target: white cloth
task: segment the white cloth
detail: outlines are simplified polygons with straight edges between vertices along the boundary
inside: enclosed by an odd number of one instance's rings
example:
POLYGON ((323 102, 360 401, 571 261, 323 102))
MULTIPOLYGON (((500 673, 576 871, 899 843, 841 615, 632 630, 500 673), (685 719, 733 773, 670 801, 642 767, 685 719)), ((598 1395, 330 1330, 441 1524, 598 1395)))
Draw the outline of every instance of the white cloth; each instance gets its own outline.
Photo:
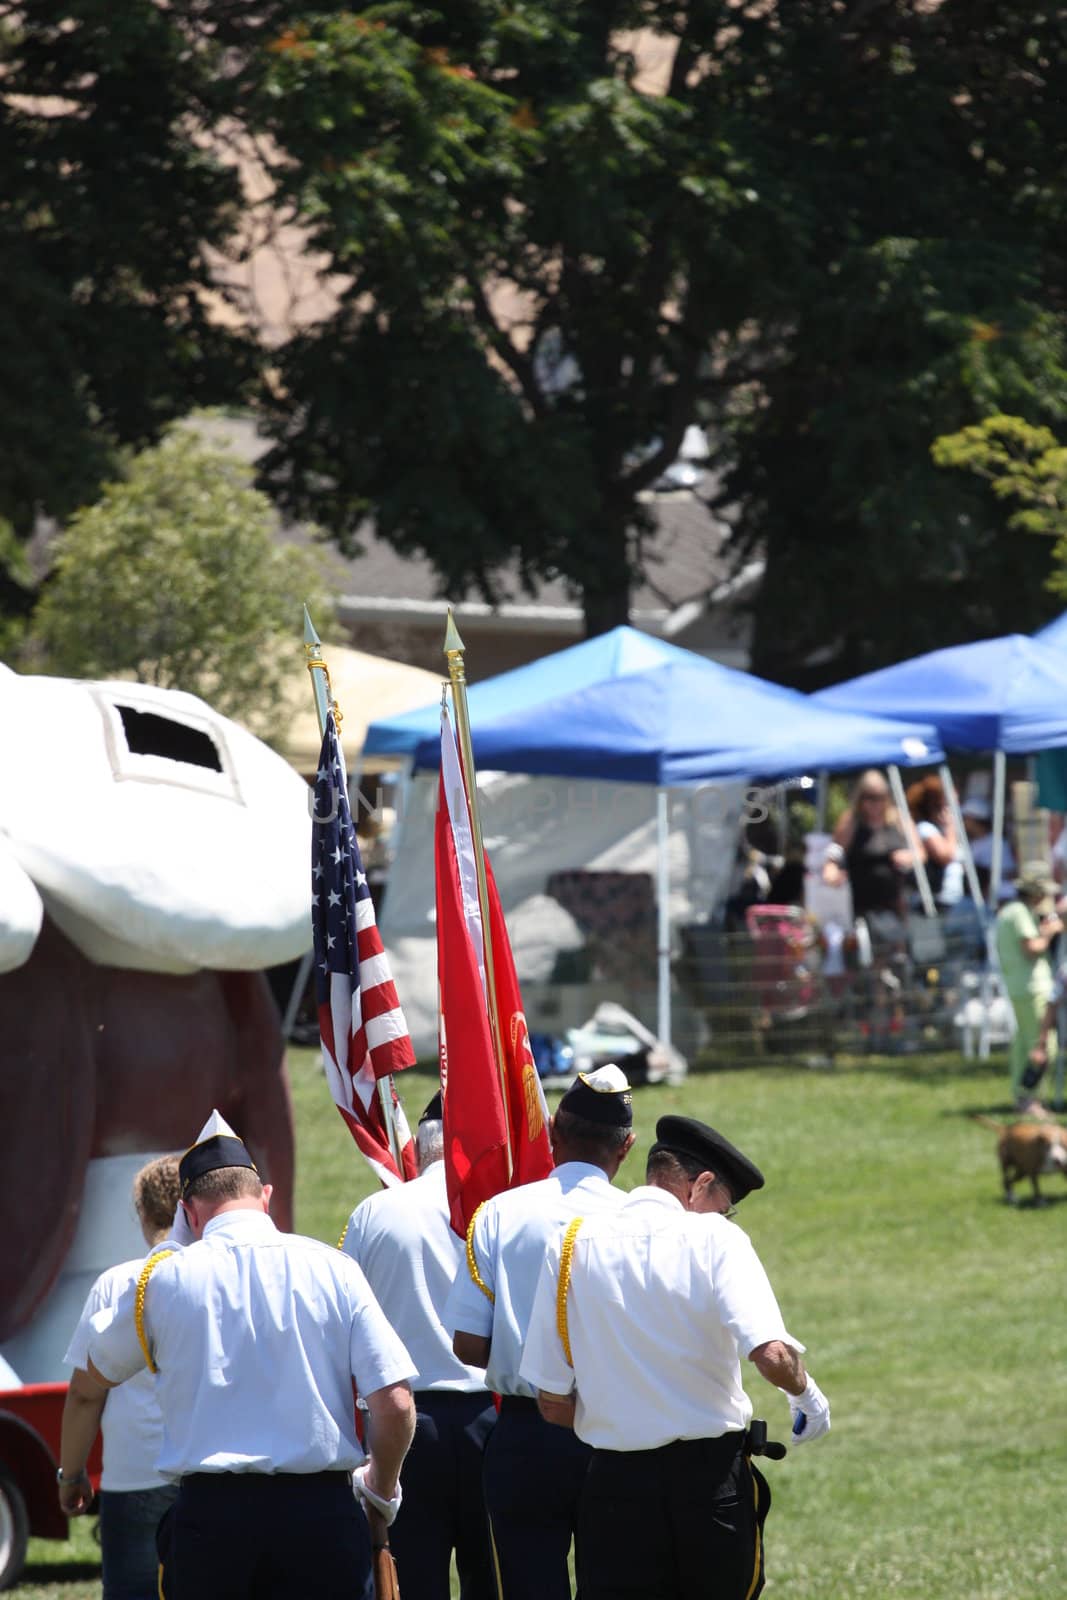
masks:
MULTIPOLYGON (((155 1391, 155 1377, 145 1369, 108 1394, 101 1421, 103 1448, 102 1489, 112 1492, 126 1492, 163 1487, 167 1481, 156 1468, 163 1438, 163 1421, 155 1391)), ((145 1260, 137 1257, 108 1269, 97 1278, 90 1291, 64 1358, 66 1365, 87 1371, 92 1320, 98 1313, 111 1311, 131 1287, 135 1287, 145 1260)))
POLYGON ((492 1339, 485 1382, 492 1391, 505 1395, 533 1395, 533 1387, 519 1376, 520 1359, 546 1249, 557 1245, 571 1218, 617 1210, 625 1196, 612 1187, 602 1169, 583 1162, 567 1162, 556 1168, 548 1178, 501 1193, 485 1203, 474 1224, 473 1251, 480 1277, 495 1298, 492 1304, 474 1282, 465 1266, 457 1275, 444 1312, 445 1327, 492 1339))
POLYGON ((632 1191, 618 1212, 585 1220, 574 1243, 566 1314, 574 1370, 567 1363, 556 1319, 560 1241, 549 1246, 540 1277, 520 1372, 532 1388, 562 1395, 577 1387, 575 1433, 592 1446, 621 1451, 656 1448, 678 1439, 712 1438, 747 1428, 753 1409, 742 1387, 740 1359, 771 1339, 804 1350, 787 1332, 769 1280, 748 1237, 722 1215, 687 1213, 676 1198, 661 1188, 642 1186, 632 1191))
MULTIPOLYGON (((414 1364, 372 1296, 361 1271, 344 1254, 315 1240, 280 1233, 265 1213, 243 1209, 223 1213, 208 1222, 202 1239, 154 1269, 145 1298, 145 1331, 158 1369, 157 1392, 165 1427, 158 1468, 168 1480, 192 1472, 244 1471, 302 1473, 356 1468, 366 1459, 355 1430, 351 1378, 363 1396, 414 1376, 414 1364)), ((143 1369, 146 1362, 136 1334, 131 1288, 112 1311, 92 1317, 89 1355, 102 1376, 118 1383, 143 1369)))
POLYGON ((458 1270, 466 1271, 464 1243, 450 1227, 444 1161, 438 1161, 417 1178, 367 1197, 351 1214, 341 1249, 360 1266, 386 1317, 402 1339, 418 1371, 412 1385, 417 1390, 483 1391, 483 1371, 462 1364, 452 1353, 452 1338, 443 1325, 442 1312, 458 1270))

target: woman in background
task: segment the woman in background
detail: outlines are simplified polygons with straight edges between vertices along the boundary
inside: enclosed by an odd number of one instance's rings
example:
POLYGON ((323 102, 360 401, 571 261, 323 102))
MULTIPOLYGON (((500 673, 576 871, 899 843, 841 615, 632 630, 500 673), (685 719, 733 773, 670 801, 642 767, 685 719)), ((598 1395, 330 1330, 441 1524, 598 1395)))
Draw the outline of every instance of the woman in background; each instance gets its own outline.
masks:
POLYGON ((948 804, 941 778, 935 775, 928 775, 910 786, 906 792, 907 805, 917 834, 923 846, 930 887, 939 908, 946 909, 957 904, 962 899, 964 888, 963 862, 953 814, 948 804))
POLYGON ((901 946, 905 943, 906 887, 916 859, 925 859, 925 851, 908 818, 902 820, 893 804, 888 782, 878 769, 869 769, 860 776, 854 788, 851 803, 837 823, 823 871, 824 881, 833 887, 847 879, 852 893, 853 916, 865 920, 873 944, 901 946))

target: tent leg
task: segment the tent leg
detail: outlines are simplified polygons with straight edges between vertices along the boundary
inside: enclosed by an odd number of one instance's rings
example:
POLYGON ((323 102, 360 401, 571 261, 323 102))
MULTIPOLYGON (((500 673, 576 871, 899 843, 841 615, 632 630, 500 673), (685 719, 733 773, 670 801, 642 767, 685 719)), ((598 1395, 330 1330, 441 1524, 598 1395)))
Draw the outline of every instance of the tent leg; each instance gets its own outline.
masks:
POLYGON ((288 1042, 296 1019, 297 1011, 310 975, 314 958, 314 949, 309 949, 302 956, 281 1024, 283 1040, 288 1042))
POLYGON ((968 888, 974 905, 984 916, 985 905, 977 875, 969 840, 964 823, 958 795, 950 769, 946 763, 940 769, 942 784, 952 813, 968 888))
POLYGON ((656 810, 657 832, 657 1037, 666 1046, 671 1046, 671 974, 670 923, 669 796, 666 788, 658 788, 656 810))
POLYGON ((994 772, 991 865, 989 891, 989 907, 994 912, 998 906, 1002 875, 1006 777, 1006 756, 1002 750, 994 753, 994 772))
MULTIPOLYGON (((894 799, 901 821, 901 828, 909 842, 918 843, 911 821, 899 768, 894 763, 888 766, 888 776, 894 799)), ((916 882, 924 913, 928 917, 936 917, 936 909, 924 863, 913 846, 916 882)))

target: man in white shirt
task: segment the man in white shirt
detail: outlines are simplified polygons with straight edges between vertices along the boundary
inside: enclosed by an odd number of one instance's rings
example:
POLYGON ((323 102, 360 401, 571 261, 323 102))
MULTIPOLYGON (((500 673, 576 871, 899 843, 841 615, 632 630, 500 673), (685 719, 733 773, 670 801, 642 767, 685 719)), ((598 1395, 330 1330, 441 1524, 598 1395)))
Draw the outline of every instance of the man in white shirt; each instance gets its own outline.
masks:
MULTIPOLYGON (((177 1486, 160 1475, 156 1464, 162 1441, 163 1425, 152 1375, 144 1370, 116 1391, 99 1395, 98 1424, 103 1436, 103 1462, 99 1496, 102 1569, 102 1600, 156 1600, 158 1589, 157 1526, 177 1495, 177 1486)), ((163 1156, 141 1167, 133 1182, 133 1200, 147 1245, 152 1249, 166 1243, 179 1202, 179 1156, 163 1156)), ((108 1268, 93 1284, 66 1353, 66 1363, 85 1376, 93 1315, 115 1305, 140 1275, 145 1259, 141 1257, 108 1268)), ((80 1479, 59 1484, 60 1506, 65 1509, 81 1502, 86 1483, 80 1479)))
POLYGON ((628 1082, 618 1067, 608 1066, 581 1077, 563 1097, 549 1126, 556 1168, 549 1178, 500 1193, 477 1210, 468 1231, 466 1268, 458 1273, 445 1310, 445 1323, 455 1331, 453 1347, 459 1360, 486 1370, 486 1385, 501 1396, 499 1417, 485 1453, 484 1489, 503 1600, 570 1600, 568 1553, 576 1531, 578 1503, 591 1451, 571 1432, 549 1426, 539 1414, 534 1389, 519 1374, 522 1349, 545 1252, 556 1244, 572 1217, 616 1209, 624 1197, 610 1184, 633 1143, 631 1097, 628 1082))
POLYGON ((454 1550, 462 1600, 497 1600, 482 1484, 483 1451, 497 1416, 481 1370, 458 1361, 442 1321, 444 1304, 464 1257, 463 1241, 451 1229, 445 1177, 441 1094, 437 1093, 423 1112, 417 1131, 418 1178, 371 1195, 352 1212, 340 1247, 359 1265, 388 1320, 401 1337, 417 1369, 413 1383, 416 1418, 415 1435, 404 1465, 405 1501, 389 1533, 403 1600, 450 1600, 450 1559, 454 1550))
POLYGON ((85 1414, 105 1391, 147 1368, 158 1373, 156 1390, 164 1423, 158 1470, 181 1487, 170 1520, 165 1600, 372 1600, 371 1553, 367 1523, 353 1496, 353 1477, 361 1495, 390 1521, 399 1505, 399 1471, 415 1425, 409 1386, 415 1368, 354 1263, 318 1241, 280 1233, 267 1215, 271 1186, 261 1184, 246 1148, 216 1113, 180 1164, 182 1209, 194 1242, 172 1255, 154 1257, 113 1310, 93 1317, 86 1374, 75 1374, 64 1416, 60 1470, 72 1482, 83 1468, 92 1437, 85 1414), (366 1403, 374 1433, 369 1460, 357 1439, 352 1381, 366 1403))
POLYGON ((578 1579, 583 1600, 755 1600, 763 1585, 762 1527, 770 1491, 750 1460, 763 1441, 750 1427, 753 1409, 741 1385, 740 1358, 748 1358, 768 1382, 787 1391, 798 1444, 829 1429, 829 1406, 799 1359, 804 1348, 787 1332, 769 1281, 747 1236, 727 1218, 734 1205, 765 1180, 757 1168, 716 1131, 690 1118, 661 1117, 648 1161, 648 1185, 634 1189, 616 1212, 572 1221, 560 1244, 546 1253, 520 1373, 538 1392, 543 1416, 574 1430, 593 1450, 579 1514, 578 1579))

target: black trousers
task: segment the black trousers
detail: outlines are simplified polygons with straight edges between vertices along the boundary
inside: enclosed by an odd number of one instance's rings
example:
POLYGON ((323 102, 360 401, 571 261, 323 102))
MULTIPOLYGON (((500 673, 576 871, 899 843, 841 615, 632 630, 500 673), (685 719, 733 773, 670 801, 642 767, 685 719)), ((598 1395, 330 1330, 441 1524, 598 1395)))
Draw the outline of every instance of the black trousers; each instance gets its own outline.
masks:
POLYGON ((389 1534, 403 1600, 449 1600, 451 1553, 455 1550, 462 1600, 497 1600, 489 1533, 482 1488, 484 1448, 496 1421, 496 1410, 484 1390, 476 1392, 416 1391, 416 1428, 414 1438, 402 1469, 403 1503, 389 1534))
POLYGON ((164 1600, 373 1600, 370 1540, 366 1519, 354 1499, 349 1472, 328 1472, 316 1474, 200 1473, 183 1477, 175 1505, 159 1525, 159 1549, 163 1569, 161 1590, 164 1600))
POLYGON ((762 1525, 770 1503, 770 1489, 745 1452, 745 1435, 736 1432, 717 1439, 676 1441, 654 1450, 626 1452, 594 1450, 582 1497, 579 1524, 579 1581, 582 1600, 756 1600, 764 1585, 762 1525))
POLYGON ((500 1600, 570 1600, 571 1592, 567 1554, 578 1529, 578 1504, 592 1451, 569 1430, 543 1421, 533 1400, 506 1396, 485 1454, 484 1485, 498 1574, 500 1600))

